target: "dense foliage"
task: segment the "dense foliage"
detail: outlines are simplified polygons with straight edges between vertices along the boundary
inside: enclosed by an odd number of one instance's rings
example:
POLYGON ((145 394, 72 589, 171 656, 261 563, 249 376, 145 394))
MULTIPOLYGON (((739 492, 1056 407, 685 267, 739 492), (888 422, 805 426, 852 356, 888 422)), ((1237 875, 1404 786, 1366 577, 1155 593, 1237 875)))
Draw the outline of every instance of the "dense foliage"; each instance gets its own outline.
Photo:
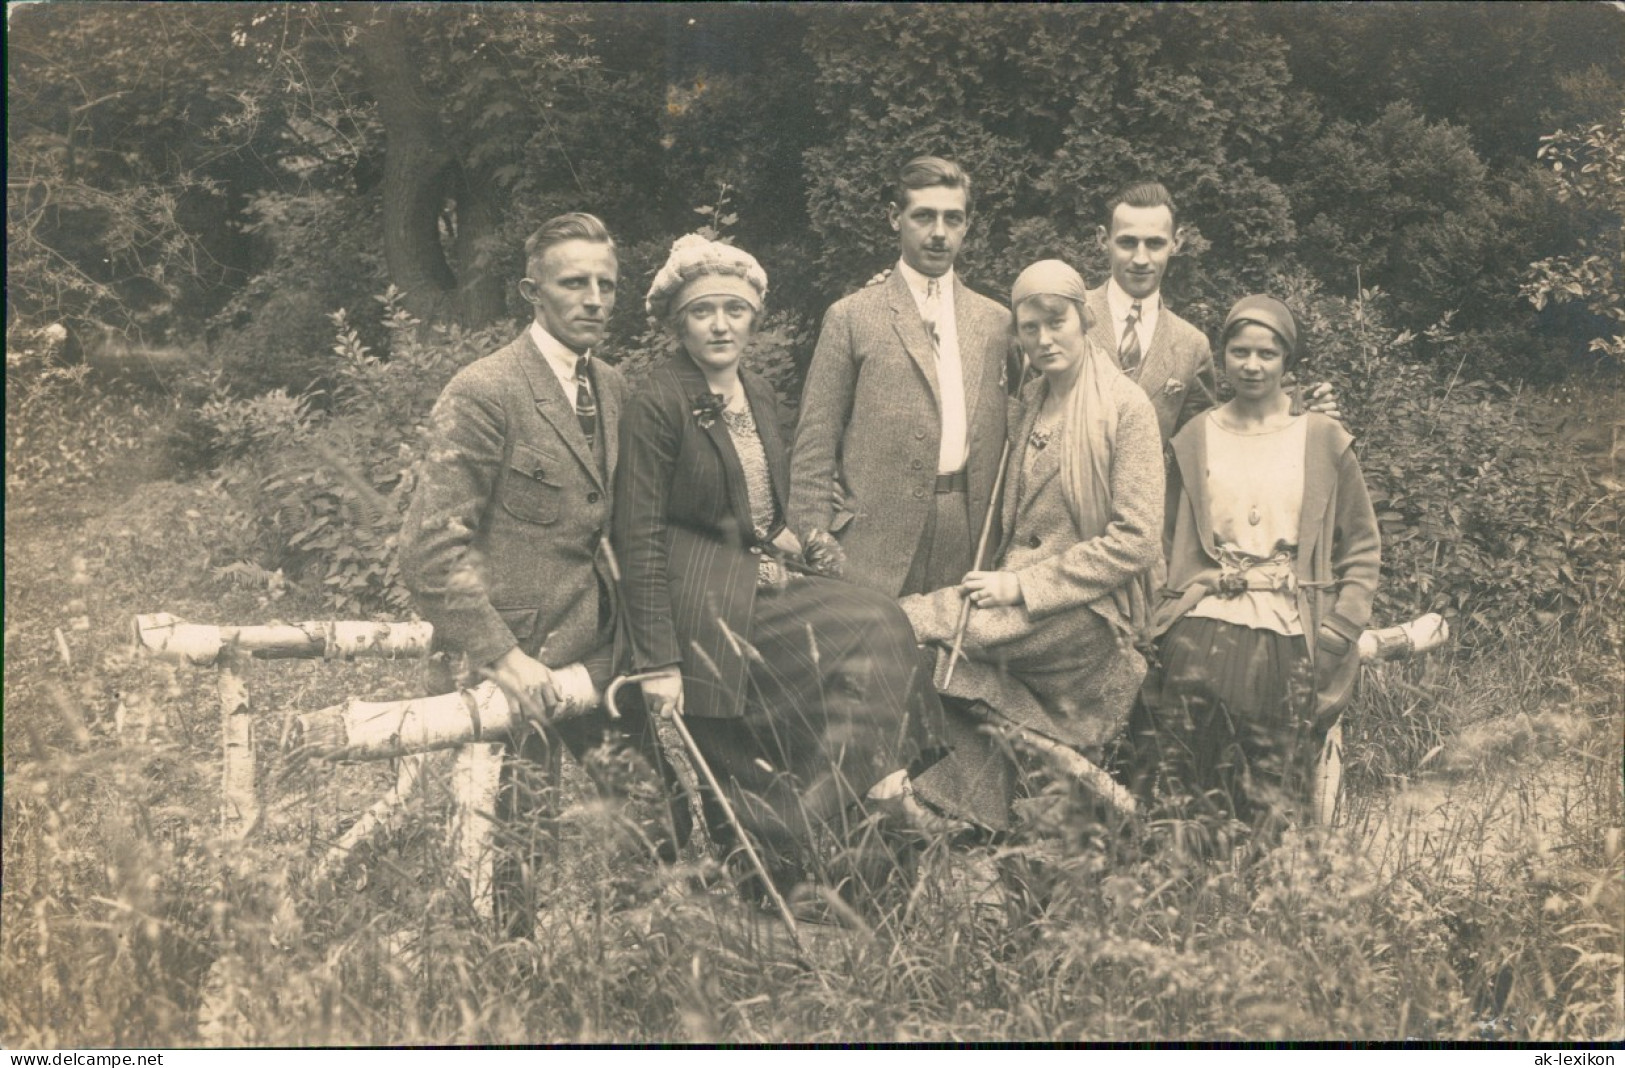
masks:
POLYGON ((1590 537, 1571 515, 1584 490, 1548 476, 1526 414, 1502 403, 1514 379, 1552 373, 1568 356, 1618 357, 1621 336, 1621 95, 1625 95, 1625 21, 1524 6, 1442 23, 1429 8, 1302 12, 1190 6, 797 9, 304 6, 245 4, 154 8, 90 5, 19 11, 14 18, 7 349, 26 354, 47 322, 71 326, 67 350, 7 362, 15 477, 35 477, 74 463, 32 447, 93 453, 96 432, 69 446, 28 430, 54 405, 91 394, 72 357, 113 351, 104 336, 177 340, 200 354, 177 383, 176 458, 224 470, 259 525, 258 565, 317 577, 348 610, 403 608, 388 552, 419 419, 440 383, 517 318, 522 237, 540 217, 582 207, 603 214, 619 237, 624 285, 607 352, 635 376, 670 349, 641 310, 641 287, 676 234, 700 227, 756 251, 773 280, 766 330, 752 357, 793 405, 824 306, 896 255, 884 215, 890 173, 911 153, 954 155, 974 176, 976 209, 963 267, 967 280, 995 296, 1026 260, 1056 255, 1103 275, 1095 233, 1104 200, 1125 178, 1155 174, 1175 192, 1188 238, 1167 283, 1174 306, 1207 328, 1242 289, 1283 288, 1310 320, 1320 375, 1338 382, 1371 465, 1390 541, 1390 612, 1442 607, 1481 624, 1500 613, 1562 612, 1589 562, 1556 557, 1590 537), (1450 89, 1435 51, 1477 56, 1476 95, 1450 89), (1570 525, 1562 547, 1524 532, 1554 515, 1570 525), (1539 65, 1558 42, 1584 71, 1539 65), (393 284, 395 313, 379 321, 372 298, 393 284), (1492 96, 1516 123, 1497 127, 1482 104, 1492 96))
MULTIPOLYGON (((1300 261, 1329 292, 1354 294, 1356 274, 1393 294, 1399 325, 1420 332, 1451 310, 1458 329, 1477 331, 1486 367, 1524 375, 1585 347, 1605 326, 1583 318, 1533 314, 1516 287, 1528 264, 1566 258, 1599 221, 1533 167, 1542 133, 1614 128, 1625 87, 1625 20, 1597 8, 1499 5, 1445 13, 1425 7, 1296 11, 1168 6, 862 8, 533 6, 383 7, 243 3, 134 9, 110 3, 20 9, 11 25, 8 332, 57 321, 215 343, 237 393, 307 388, 320 320, 393 282, 413 315, 477 326, 514 315, 520 240, 540 217, 586 207, 604 216, 623 242, 634 295, 660 249, 730 190, 739 218, 736 237, 769 267, 777 305, 803 325, 893 255, 883 217, 889 175, 907 154, 929 150, 957 156, 977 179, 979 205, 964 269, 975 285, 997 294, 1025 259, 1053 253, 1100 274, 1094 234, 1105 195, 1127 178, 1152 173, 1176 192, 1191 236, 1169 290, 1200 321, 1240 290, 1300 261), (296 360, 253 361, 284 323, 300 343, 296 360)), ((642 316, 630 299, 617 315, 617 335, 635 336, 642 316)))

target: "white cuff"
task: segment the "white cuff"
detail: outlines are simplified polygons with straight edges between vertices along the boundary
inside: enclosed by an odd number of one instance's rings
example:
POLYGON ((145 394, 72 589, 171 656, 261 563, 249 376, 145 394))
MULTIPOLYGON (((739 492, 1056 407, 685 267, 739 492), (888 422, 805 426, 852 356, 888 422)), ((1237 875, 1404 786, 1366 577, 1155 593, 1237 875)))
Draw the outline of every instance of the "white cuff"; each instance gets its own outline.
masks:
POLYGON ((602 695, 596 690, 586 666, 578 662, 553 670, 552 679, 560 701, 553 714, 556 719, 572 718, 585 715, 600 707, 602 695))

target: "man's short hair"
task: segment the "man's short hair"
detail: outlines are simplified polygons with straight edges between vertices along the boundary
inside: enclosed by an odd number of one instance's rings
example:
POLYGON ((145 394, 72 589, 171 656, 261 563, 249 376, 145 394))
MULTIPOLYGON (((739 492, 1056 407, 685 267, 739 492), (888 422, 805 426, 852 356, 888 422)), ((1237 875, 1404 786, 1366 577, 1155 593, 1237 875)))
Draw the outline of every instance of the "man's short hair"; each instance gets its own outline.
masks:
POLYGON ((552 247, 573 240, 582 240, 607 244, 612 251, 616 248, 613 238, 601 220, 592 214, 573 212, 557 216, 543 223, 525 242, 526 264, 527 271, 552 247))
POLYGON ((1105 224, 1109 233, 1118 206, 1125 205, 1136 208, 1167 207, 1177 230, 1177 210, 1170 193, 1160 182, 1146 180, 1134 182, 1124 186, 1107 202, 1105 224))
POLYGON ((931 156, 919 156, 905 163, 899 172, 892 192, 893 202, 900 209, 906 205, 909 191, 938 186, 962 189, 965 195, 967 213, 972 209, 973 196, 970 178, 956 163, 939 157, 931 156))

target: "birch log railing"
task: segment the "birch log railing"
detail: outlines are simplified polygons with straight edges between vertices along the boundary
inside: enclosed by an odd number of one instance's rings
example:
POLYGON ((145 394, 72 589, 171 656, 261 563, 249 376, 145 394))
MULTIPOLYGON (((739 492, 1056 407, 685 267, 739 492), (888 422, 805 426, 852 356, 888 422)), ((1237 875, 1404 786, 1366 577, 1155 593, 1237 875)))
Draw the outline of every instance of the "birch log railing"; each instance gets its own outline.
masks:
MULTIPOLYGON (((489 829, 476 814, 490 812, 497 746, 524 718, 497 685, 487 681, 472 689, 401 701, 372 702, 355 699, 291 717, 280 748, 295 759, 366 761, 401 758, 396 784, 332 847, 314 875, 330 874, 367 836, 387 825, 421 781, 425 753, 460 746, 472 757, 457 768, 461 864, 479 899, 488 897, 484 858, 490 853, 489 829)), ((222 710, 222 832, 238 839, 251 833, 259 821, 261 805, 255 774, 255 733, 245 671, 251 659, 328 659, 425 657, 431 648, 430 624, 327 621, 251 626, 210 626, 185 623, 167 614, 138 615, 134 626, 136 645, 148 655, 176 664, 215 669, 222 710)), ((1135 812, 1135 799, 1098 766, 1074 750, 1035 733, 1018 729, 1016 742, 1046 758, 1059 770, 1125 816, 1135 812)), ((1435 613, 1402 625, 1363 632, 1357 647, 1364 662, 1410 658, 1449 641, 1448 623, 1435 613)), ((1330 822, 1341 785, 1341 733, 1334 727, 1317 778, 1316 807, 1321 820, 1330 822)))

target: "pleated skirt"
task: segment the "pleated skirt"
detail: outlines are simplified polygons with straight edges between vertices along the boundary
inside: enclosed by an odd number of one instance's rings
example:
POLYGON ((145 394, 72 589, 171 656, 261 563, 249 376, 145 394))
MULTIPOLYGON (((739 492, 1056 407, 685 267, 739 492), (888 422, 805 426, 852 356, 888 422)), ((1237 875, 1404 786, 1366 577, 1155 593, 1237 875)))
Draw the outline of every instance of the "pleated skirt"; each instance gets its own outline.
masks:
POLYGON ((1185 815, 1235 818, 1252 824, 1292 822, 1308 799, 1312 772, 1325 735, 1314 723, 1314 680, 1304 638, 1202 618, 1187 617, 1174 624, 1158 643, 1160 664, 1149 671, 1132 727, 1137 761, 1161 810, 1185 815))

